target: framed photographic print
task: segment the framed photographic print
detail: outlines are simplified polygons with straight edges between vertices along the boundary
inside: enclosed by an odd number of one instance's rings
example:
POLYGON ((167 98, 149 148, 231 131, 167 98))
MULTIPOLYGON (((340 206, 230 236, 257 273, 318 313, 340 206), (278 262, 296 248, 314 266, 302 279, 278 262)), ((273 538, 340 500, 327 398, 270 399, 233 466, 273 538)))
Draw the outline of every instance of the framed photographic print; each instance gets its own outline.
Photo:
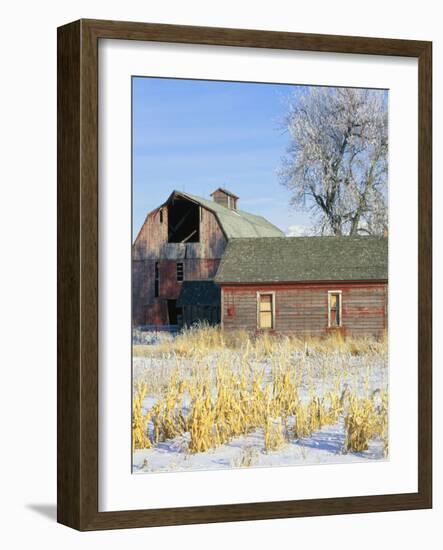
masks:
POLYGON ((58 521, 79 530, 88 530, 430 508, 432 504, 431 241, 431 147, 431 42, 88 20, 81 20, 58 28, 58 521))

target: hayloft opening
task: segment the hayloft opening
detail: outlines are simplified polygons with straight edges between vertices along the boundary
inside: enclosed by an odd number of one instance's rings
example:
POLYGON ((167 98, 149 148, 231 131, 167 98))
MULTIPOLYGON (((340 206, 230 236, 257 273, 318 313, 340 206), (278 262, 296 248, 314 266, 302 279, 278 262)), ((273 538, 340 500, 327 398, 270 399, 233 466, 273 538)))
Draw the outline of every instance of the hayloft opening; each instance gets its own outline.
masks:
POLYGON ((195 243, 200 242, 199 205, 184 199, 173 199, 168 206, 168 243, 195 243))

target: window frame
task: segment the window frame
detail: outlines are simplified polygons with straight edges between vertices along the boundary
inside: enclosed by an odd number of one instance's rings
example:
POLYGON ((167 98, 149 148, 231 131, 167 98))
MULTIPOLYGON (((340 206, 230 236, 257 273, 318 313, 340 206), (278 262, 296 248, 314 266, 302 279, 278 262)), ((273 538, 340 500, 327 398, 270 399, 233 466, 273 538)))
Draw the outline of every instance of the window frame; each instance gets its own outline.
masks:
POLYGON ((268 330, 276 330, 275 307, 275 299, 276 295, 275 291, 257 291, 256 295, 257 305, 257 329, 265 331, 268 330), (271 327, 261 327, 261 320, 260 316, 261 310, 260 311, 261 300, 261 296, 266 296, 271 295, 271 327))
POLYGON ((340 328, 343 326, 342 309, 342 290, 328 290, 328 301, 327 305, 328 311, 328 328, 340 328), (339 296, 339 305, 338 309, 339 319, 339 323, 337 324, 332 325, 331 322, 331 295, 335 295, 339 296))
POLYGON ((176 262, 176 281, 180 283, 184 281, 185 271, 184 266, 184 262, 176 262), (179 265, 181 265, 181 279, 179 279, 179 265))

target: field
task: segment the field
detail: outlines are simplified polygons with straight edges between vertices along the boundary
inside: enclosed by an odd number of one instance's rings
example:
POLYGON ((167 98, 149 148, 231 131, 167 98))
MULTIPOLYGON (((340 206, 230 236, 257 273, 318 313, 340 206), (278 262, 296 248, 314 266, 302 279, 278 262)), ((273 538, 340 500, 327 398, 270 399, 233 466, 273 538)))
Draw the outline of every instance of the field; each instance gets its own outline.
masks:
POLYGON ((201 326, 186 331, 174 337, 170 334, 133 331, 133 404, 132 427, 134 473, 305 464, 382 460, 388 458, 388 375, 387 340, 341 338, 337 335, 322 339, 271 336, 267 334, 252 336, 242 332, 224 332, 218 327, 201 326))

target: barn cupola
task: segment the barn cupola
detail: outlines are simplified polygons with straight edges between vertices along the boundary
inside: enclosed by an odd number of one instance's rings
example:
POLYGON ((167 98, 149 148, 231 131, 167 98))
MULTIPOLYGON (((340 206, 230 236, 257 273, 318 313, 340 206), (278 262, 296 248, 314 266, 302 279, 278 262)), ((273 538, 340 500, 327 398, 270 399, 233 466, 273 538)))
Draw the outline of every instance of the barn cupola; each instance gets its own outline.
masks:
POLYGON ((235 210, 237 209, 237 202, 239 199, 239 197, 233 193, 225 189, 220 187, 214 191, 211 195, 214 201, 215 202, 230 209, 235 210))

